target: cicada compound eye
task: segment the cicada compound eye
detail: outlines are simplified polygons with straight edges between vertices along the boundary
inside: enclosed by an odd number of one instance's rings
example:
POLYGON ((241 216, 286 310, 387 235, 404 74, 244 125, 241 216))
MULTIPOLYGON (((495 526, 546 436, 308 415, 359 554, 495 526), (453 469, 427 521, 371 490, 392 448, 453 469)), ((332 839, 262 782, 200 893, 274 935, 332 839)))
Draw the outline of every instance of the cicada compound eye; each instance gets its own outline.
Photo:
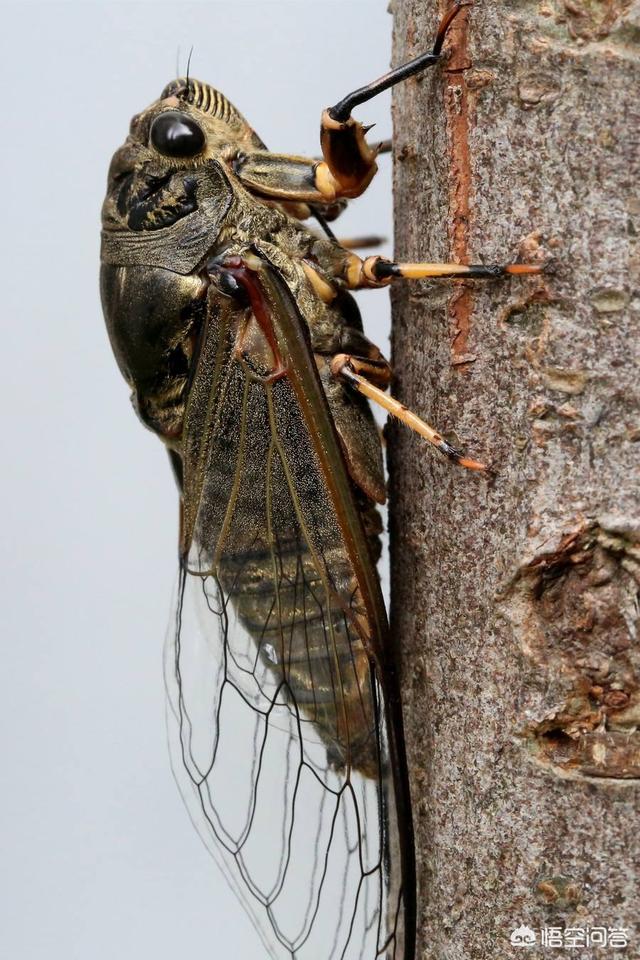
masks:
POLYGON ((200 126, 189 115, 176 111, 165 111, 157 116, 152 123, 150 133, 150 142, 159 152, 166 156, 176 158, 186 158, 193 157, 202 151, 205 143, 205 136, 200 126))

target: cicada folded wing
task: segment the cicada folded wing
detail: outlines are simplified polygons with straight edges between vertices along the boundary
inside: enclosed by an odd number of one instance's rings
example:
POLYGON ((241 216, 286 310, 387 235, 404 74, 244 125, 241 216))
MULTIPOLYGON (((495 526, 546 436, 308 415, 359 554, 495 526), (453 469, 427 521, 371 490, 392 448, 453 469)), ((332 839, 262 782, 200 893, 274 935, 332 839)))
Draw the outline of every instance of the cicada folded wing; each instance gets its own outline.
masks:
POLYGON ((174 625, 165 654, 174 771, 199 831, 251 915, 270 957, 306 960, 401 958, 405 957, 402 880, 402 830, 389 707, 374 653, 378 598, 371 598, 370 562, 336 439, 334 450, 317 438, 333 427, 307 350, 289 339, 302 329, 283 281, 265 264, 258 281, 273 320, 273 331, 291 375, 271 379, 257 377, 234 356, 234 335, 222 312, 206 328, 187 408, 183 446, 183 556, 174 625), (336 500, 336 485, 342 485, 348 502, 336 500))

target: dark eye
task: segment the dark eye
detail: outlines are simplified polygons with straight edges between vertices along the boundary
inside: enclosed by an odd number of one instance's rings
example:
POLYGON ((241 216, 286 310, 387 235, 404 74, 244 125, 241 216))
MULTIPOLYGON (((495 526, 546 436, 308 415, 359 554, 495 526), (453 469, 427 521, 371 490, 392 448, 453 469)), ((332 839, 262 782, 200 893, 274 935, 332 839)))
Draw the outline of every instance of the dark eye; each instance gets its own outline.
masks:
POLYGON ((204 133, 197 123, 188 115, 175 111, 166 111, 157 116, 151 125, 150 140, 153 146, 161 153, 170 157, 192 157, 200 153, 204 146, 205 140, 204 133))

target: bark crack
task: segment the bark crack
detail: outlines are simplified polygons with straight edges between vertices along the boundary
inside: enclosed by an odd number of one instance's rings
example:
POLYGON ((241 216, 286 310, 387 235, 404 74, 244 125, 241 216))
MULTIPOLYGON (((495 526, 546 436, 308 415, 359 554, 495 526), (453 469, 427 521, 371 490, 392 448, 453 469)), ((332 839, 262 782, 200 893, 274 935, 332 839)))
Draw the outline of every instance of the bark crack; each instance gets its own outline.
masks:
MULTIPOLYGON (((465 264, 469 263, 468 245, 472 187, 471 182, 472 177, 469 141, 469 95, 465 73, 471 65, 468 54, 468 11, 464 10, 451 28, 449 43, 452 54, 445 72, 445 107, 448 137, 450 176, 449 204, 451 231, 451 248, 454 261, 465 264)), ((472 287, 463 282, 455 289, 449 304, 449 316, 452 327, 452 351, 454 368, 461 371, 466 370, 468 362, 468 347, 474 300, 472 287)))

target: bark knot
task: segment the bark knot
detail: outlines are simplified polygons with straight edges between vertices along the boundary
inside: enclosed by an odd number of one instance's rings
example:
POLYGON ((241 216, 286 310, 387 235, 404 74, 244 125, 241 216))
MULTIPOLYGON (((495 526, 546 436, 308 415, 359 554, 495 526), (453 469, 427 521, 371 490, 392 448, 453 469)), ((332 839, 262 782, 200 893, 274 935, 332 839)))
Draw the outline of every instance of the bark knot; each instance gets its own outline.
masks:
POLYGON ((638 644, 640 581, 640 522, 610 515, 578 522, 551 546, 542 548, 523 564, 499 602, 512 623, 529 668, 522 679, 526 690, 538 700, 526 712, 520 732, 527 740, 535 761, 567 776, 627 780, 640 778, 640 648, 638 644))

